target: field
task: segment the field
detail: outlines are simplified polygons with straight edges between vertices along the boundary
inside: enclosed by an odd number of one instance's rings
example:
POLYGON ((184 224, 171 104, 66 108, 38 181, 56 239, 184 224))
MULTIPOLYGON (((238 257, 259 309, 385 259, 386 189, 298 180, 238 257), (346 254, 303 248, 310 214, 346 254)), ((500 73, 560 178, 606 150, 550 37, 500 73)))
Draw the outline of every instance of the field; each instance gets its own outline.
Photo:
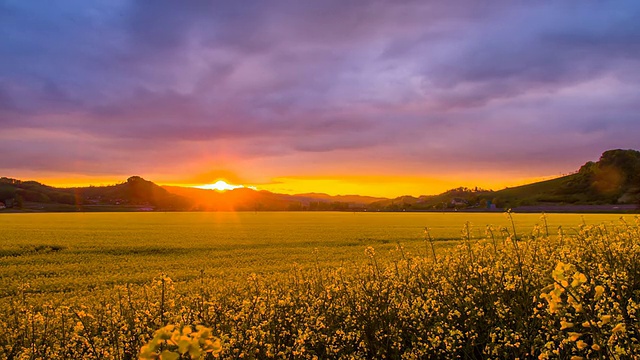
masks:
POLYGON ((0 216, 0 316, 0 356, 8 358, 134 358, 157 330, 168 324, 203 325, 214 332, 201 338, 203 355, 214 353, 223 357, 270 358, 420 358, 433 356, 485 358, 488 353, 499 358, 542 356, 547 353, 562 358, 630 355, 638 348, 637 333, 631 333, 637 296, 638 229, 633 216, 606 215, 536 214, 400 213, 81 213, 73 214, 7 214, 0 216), (632 298, 597 306, 599 286, 632 298), (598 318, 591 326, 581 312, 567 310, 582 300, 590 302, 588 316, 598 318), (559 338, 575 324, 574 318, 588 322, 583 332, 559 338), (582 275, 573 295, 566 289, 552 286, 582 275), (209 339, 221 339, 221 352, 213 351, 209 339), (622 337, 618 323, 625 325, 631 334, 622 337), (603 323, 602 316, 616 316, 603 323), (595 239, 606 245, 593 246, 595 239), (571 306, 557 307, 563 301, 571 306))
MULTIPOLYGON (((503 214, 423 213, 286 213, 78 213, 56 214, 7 214, 0 217, 0 254, 2 261, 0 268, 0 298, 15 293, 20 284, 29 283, 33 292, 86 290, 117 284, 148 282, 162 272, 179 281, 198 277, 201 270, 224 281, 239 277, 243 279, 251 273, 287 272, 294 262, 302 267, 316 266, 316 260, 322 267, 343 265, 347 262, 361 262, 366 260, 363 250, 370 245, 383 255, 401 244, 411 253, 425 253, 424 228, 428 226, 438 248, 452 246, 460 240, 463 227, 469 221, 473 238, 485 238, 486 225, 492 225, 496 230, 511 225, 503 214)), ((584 222, 591 224, 618 221, 620 215, 584 215, 550 214, 547 226, 555 233, 561 224, 568 233, 584 222)), ((540 214, 520 214, 515 217, 516 226, 526 234, 540 219, 540 214)))

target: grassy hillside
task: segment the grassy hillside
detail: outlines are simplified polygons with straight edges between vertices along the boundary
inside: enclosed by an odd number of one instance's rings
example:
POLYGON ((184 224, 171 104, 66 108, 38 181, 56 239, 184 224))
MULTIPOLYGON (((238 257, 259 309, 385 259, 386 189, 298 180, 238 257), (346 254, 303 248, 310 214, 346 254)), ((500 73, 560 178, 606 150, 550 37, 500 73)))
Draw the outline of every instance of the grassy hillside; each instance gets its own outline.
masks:
POLYGON ((494 206, 498 208, 512 208, 521 206, 540 205, 575 205, 640 204, 640 152, 635 150, 617 150, 605 151, 597 162, 587 162, 575 173, 558 178, 505 189, 497 191, 463 188, 452 189, 440 195, 415 197, 405 196, 373 203, 369 205, 369 210, 384 210, 389 211, 408 210, 467 209, 485 209, 494 206))
POLYGON ((497 191, 493 195, 499 203, 513 206, 546 203, 577 204, 632 204, 640 202, 640 152, 633 150, 611 150, 603 153, 598 162, 588 162, 580 168, 578 172, 564 177, 497 191))

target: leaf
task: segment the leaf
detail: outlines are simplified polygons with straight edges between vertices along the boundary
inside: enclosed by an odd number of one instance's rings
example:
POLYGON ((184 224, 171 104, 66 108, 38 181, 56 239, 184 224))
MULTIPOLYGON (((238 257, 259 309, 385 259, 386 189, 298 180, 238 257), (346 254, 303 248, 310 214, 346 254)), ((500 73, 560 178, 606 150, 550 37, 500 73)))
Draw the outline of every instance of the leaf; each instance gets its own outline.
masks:
POLYGON ((186 340, 187 339, 183 339, 179 341, 177 345, 178 345, 178 350, 180 354, 182 354, 186 353, 189 349, 190 341, 186 340))
POLYGON ((163 360, 178 360, 180 356, 179 354, 171 351, 165 350, 160 354, 160 359, 163 360))
POLYGON ((202 352, 202 351, 198 345, 196 344, 191 344, 189 347, 189 353, 192 359, 196 359, 199 358, 202 352))

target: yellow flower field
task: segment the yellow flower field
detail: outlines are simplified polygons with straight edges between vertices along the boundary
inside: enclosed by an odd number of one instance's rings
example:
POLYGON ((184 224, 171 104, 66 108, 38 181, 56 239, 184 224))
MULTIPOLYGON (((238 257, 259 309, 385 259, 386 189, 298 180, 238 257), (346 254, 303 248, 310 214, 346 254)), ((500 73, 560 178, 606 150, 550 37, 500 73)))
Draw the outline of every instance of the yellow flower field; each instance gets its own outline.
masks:
POLYGON ((444 214, 261 213, 168 214, 23 214, 1 217, 0 252, 0 358, 16 359, 255 358, 320 359, 529 358, 552 359, 605 358, 626 359, 640 356, 638 312, 640 308, 640 226, 634 216, 604 215, 444 214))

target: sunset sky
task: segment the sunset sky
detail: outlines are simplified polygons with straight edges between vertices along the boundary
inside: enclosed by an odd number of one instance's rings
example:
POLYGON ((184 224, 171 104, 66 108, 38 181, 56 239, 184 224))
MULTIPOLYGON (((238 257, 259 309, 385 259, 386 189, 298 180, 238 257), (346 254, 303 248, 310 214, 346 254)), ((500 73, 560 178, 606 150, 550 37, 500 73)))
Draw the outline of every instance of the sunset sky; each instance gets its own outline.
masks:
POLYGON ((500 188, 572 172, 607 149, 640 147, 640 1, 270 1, 34 1, 0 0, 0 175, 61 186, 113 184, 135 174, 160 184, 204 185, 220 180, 285 193, 317 192, 387 196, 433 194, 458 186, 500 188))

